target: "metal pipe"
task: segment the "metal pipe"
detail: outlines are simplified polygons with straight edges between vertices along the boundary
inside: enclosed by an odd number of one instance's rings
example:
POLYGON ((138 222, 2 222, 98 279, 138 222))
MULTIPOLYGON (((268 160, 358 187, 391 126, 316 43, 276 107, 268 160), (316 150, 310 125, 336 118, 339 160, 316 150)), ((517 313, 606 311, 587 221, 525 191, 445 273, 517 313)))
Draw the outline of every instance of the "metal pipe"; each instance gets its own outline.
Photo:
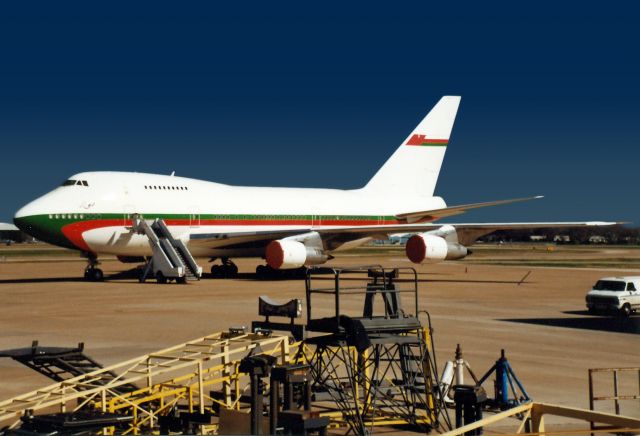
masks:
POLYGON ((270 426, 270 434, 275 436, 277 429, 277 420, 279 400, 279 382, 272 378, 270 388, 269 420, 270 426))

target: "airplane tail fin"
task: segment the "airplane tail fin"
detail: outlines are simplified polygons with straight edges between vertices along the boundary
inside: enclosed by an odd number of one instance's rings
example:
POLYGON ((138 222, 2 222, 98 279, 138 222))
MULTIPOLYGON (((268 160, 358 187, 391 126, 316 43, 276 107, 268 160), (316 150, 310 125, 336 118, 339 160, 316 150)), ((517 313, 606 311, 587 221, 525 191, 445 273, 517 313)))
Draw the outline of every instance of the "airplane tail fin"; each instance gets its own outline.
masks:
POLYGON ((461 98, 457 96, 443 96, 427 115, 367 184, 363 189, 368 191, 381 192, 402 192, 406 194, 428 197, 433 195, 442 163, 461 98))

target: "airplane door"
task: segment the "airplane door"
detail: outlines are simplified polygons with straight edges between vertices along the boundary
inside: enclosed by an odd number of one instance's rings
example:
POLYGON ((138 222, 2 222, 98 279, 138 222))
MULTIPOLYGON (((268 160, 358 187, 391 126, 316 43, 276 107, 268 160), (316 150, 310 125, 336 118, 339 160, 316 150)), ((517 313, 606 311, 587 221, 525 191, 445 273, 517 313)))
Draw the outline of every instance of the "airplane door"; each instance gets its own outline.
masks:
POLYGON ((123 210, 124 211, 123 216, 123 226, 127 227, 132 225, 131 217, 134 212, 135 214, 135 209, 133 205, 127 204, 129 205, 124 205, 123 210))
POLYGON ((200 227, 201 222, 200 215, 199 211, 194 207, 195 208, 191 208, 192 212, 190 215, 190 227, 195 228, 200 227))

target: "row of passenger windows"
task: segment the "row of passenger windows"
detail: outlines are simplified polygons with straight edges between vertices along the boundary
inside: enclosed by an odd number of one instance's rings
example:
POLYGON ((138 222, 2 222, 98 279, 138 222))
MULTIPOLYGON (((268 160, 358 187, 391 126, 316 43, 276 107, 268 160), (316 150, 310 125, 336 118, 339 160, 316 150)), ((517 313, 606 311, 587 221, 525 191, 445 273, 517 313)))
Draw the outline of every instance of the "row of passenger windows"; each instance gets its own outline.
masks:
POLYGON ((74 180, 71 179, 64 181, 61 186, 70 186, 74 185, 83 186, 89 186, 87 181, 85 180, 74 180))
POLYGON ((84 218, 84 214, 49 214, 49 219, 82 219, 84 218))
POLYGON ((145 185, 144 187, 145 189, 162 190, 188 190, 188 187, 182 186, 167 186, 149 185, 145 185))

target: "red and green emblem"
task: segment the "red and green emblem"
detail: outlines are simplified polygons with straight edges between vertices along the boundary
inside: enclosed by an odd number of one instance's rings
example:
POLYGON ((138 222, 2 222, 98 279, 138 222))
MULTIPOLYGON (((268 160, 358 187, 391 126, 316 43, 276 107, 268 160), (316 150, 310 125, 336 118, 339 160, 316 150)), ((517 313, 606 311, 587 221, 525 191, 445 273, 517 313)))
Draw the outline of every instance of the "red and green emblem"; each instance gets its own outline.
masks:
POLYGON ((416 146, 447 146, 448 142, 448 139, 437 139, 427 138, 426 135, 420 134, 413 134, 410 138, 405 145, 416 146))

